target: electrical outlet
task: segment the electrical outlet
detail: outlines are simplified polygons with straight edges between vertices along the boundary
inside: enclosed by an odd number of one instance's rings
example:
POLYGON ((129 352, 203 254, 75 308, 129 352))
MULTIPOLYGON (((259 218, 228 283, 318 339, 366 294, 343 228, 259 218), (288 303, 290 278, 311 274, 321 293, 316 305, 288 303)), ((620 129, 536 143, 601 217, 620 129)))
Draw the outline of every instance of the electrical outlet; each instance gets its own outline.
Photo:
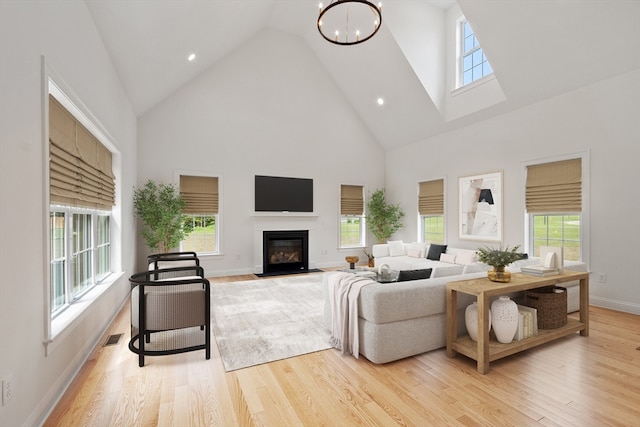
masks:
POLYGON ((2 380, 2 406, 6 405, 12 397, 14 392, 14 383, 13 378, 11 374, 10 374, 2 380))
POLYGON ((599 273, 599 283, 606 283, 606 273, 599 273))

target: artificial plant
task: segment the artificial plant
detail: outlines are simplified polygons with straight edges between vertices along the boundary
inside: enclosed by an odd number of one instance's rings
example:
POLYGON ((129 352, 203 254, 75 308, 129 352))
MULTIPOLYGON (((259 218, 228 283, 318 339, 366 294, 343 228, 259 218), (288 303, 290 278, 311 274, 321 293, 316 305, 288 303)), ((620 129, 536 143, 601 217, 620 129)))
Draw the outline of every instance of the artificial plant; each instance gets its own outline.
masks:
POLYGON ((405 214, 399 204, 392 204, 388 202, 385 197, 385 189, 378 189, 370 194, 366 206, 367 210, 366 221, 368 227, 379 243, 383 243, 387 240, 397 231, 403 226, 402 220, 405 214))
POLYGON ((184 219, 183 210, 185 203, 176 187, 171 184, 157 183, 149 179, 144 186, 134 190, 134 207, 136 215, 143 221, 144 226, 141 233, 150 249, 163 253, 169 252, 170 249, 178 246, 180 241, 184 239, 184 232, 182 227, 184 219))

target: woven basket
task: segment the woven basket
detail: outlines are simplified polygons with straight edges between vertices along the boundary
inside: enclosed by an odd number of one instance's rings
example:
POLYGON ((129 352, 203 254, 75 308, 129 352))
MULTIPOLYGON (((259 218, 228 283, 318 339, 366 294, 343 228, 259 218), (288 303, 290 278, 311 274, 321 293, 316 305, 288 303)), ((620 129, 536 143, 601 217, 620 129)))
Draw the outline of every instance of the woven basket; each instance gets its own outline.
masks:
POLYGON ((567 289, 563 287, 553 286, 552 286, 525 291, 525 305, 532 307, 537 309, 538 329, 554 329, 566 325, 567 321, 567 289))

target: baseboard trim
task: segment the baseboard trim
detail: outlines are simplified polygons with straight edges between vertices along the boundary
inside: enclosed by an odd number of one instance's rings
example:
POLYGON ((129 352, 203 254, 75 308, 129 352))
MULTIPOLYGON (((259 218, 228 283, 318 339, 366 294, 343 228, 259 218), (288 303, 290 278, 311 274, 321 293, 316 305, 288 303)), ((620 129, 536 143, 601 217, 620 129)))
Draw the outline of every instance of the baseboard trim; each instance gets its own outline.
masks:
POLYGON ((640 315, 640 304, 633 303, 600 297, 590 296, 590 305, 596 306, 629 313, 634 314, 640 315))

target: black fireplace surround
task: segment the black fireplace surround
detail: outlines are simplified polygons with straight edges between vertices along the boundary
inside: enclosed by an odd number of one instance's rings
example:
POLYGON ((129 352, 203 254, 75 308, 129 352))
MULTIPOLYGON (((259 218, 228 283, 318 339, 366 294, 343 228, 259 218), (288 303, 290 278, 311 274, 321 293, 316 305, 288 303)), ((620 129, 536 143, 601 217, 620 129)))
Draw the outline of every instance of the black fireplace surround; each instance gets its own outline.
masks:
POLYGON ((308 271, 308 230, 297 230, 293 231, 263 231, 263 274, 276 274, 280 273, 285 274, 293 272, 304 272, 308 271))

